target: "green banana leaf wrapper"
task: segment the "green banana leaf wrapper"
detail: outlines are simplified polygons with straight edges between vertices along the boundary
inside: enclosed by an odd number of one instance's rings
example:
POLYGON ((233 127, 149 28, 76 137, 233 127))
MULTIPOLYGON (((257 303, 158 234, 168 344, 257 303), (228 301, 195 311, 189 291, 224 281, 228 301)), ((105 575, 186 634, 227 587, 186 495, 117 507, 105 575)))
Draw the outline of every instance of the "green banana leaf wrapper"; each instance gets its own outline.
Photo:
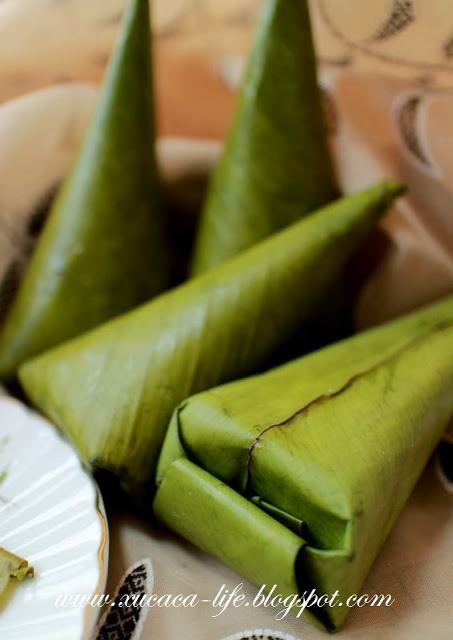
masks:
POLYGON ((27 561, 15 555, 0 547, 0 596, 6 589, 11 579, 14 579, 20 582, 29 577, 33 577, 34 571, 27 561))
POLYGON ((317 80, 315 55, 306 0, 265 0, 232 125, 221 160, 213 178, 201 220, 192 265, 192 273, 197 274, 221 263, 266 237, 287 226, 336 197, 335 180, 326 140, 323 113, 317 80))
POLYGON ((118 476, 123 486, 138 500, 154 480, 155 465, 173 410, 189 395, 255 371, 278 346, 296 332, 337 276, 352 253, 362 242, 388 205, 402 190, 397 183, 381 183, 364 191, 332 204, 236 257, 227 263, 164 294, 147 304, 24 364, 19 373, 22 384, 31 401, 70 437, 84 461, 94 467, 109 471, 118 476))
POLYGON ((133 0, 127 13, 121 35, 109 67, 95 116, 72 172, 63 187, 53 207, 0 336, 0 378, 12 378, 22 361, 95 326, 149 299, 167 285, 167 260, 158 192, 158 181, 154 148, 154 121, 150 54, 151 48, 148 0, 133 0))
POLYGON ((332 631, 342 625, 349 611, 344 599, 360 592, 364 579, 453 413, 453 296, 438 303, 389 324, 350 338, 266 373, 201 393, 183 402, 174 414, 159 462, 153 511, 164 523, 190 541, 213 554, 257 585, 278 586, 278 593, 288 596, 315 588, 318 595, 339 593, 335 606, 312 607, 303 613, 312 621, 332 631))

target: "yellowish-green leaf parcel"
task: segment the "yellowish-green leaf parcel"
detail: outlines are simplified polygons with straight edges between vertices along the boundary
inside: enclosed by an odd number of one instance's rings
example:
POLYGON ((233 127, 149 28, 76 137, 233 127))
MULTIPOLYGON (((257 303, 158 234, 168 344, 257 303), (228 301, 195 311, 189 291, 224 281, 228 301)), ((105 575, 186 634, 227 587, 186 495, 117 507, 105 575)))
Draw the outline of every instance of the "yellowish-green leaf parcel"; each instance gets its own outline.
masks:
POLYGON ((20 379, 29 398, 67 434, 87 464, 110 471, 118 476, 123 486, 138 499, 153 482, 156 461, 173 411, 179 403, 191 394, 256 371, 275 349, 294 335, 341 271, 345 263, 402 188, 399 184, 381 183, 364 191, 334 203, 257 245, 228 262, 160 296, 151 302, 24 364, 20 370, 20 379))
POLYGON ((167 260, 158 193, 158 182, 154 149, 154 125, 151 68, 151 49, 148 0, 132 0, 117 47, 110 64, 95 116, 72 172, 63 187, 51 211, 18 293, 0 335, 0 378, 13 378, 21 362, 57 344, 75 336, 149 299, 167 285, 167 260))
POLYGON ((33 577, 34 571, 27 561, 15 555, 0 547, 0 597, 9 584, 10 580, 14 579, 20 582, 29 577, 33 577))
POLYGON ((333 345, 263 374, 206 391, 183 402, 174 414, 158 466, 158 488, 153 511, 169 527, 203 549, 210 552, 257 585, 277 586, 277 592, 285 597, 300 593, 336 596, 331 605, 312 606, 303 613, 316 623, 332 630, 342 625, 349 611, 345 598, 361 593, 362 583, 453 413, 453 297, 391 323, 333 345))
POLYGON ((316 63, 311 31, 307 0, 265 0, 231 128, 220 163, 212 180, 206 204, 203 211, 193 259, 193 273, 198 274, 221 263, 315 210, 333 199, 336 194, 334 175, 327 145, 322 106, 317 82, 316 63))

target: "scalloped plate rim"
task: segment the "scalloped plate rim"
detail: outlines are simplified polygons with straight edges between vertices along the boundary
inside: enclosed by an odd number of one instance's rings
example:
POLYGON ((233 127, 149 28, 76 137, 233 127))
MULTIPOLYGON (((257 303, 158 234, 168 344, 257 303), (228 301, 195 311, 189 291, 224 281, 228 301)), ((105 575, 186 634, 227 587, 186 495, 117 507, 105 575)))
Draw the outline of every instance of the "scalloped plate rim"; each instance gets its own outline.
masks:
MULTIPOLYGON (((90 559, 96 556, 95 583, 90 589, 89 597, 104 592, 107 580, 109 549, 109 534, 107 518, 101 493, 95 481, 82 465, 72 447, 47 420, 14 398, 5 394, 0 386, 0 445, 3 440, 5 448, 14 438, 11 428, 2 424, 2 416, 7 412, 16 413, 17 418, 23 420, 17 428, 20 434, 16 439, 16 445, 30 426, 35 428, 36 437, 42 437, 46 445, 56 447, 66 463, 70 464, 76 480, 76 488, 83 489, 84 507, 88 509, 89 522, 96 530, 92 547, 90 539, 90 559), (88 504, 91 500, 92 508, 88 504)), ((97 609, 88 605, 79 608, 80 615, 68 613, 68 617, 74 622, 74 635, 65 635, 65 640, 88 640, 92 637, 97 621, 97 609)), ((22 585, 18 585, 11 600, 5 607, 5 612, 22 604, 24 599, 18 598, 22 585)), ((29 631, 24 625, 24 633, 14 634, 14 639, 30 638, 29 631)), ((11 627, 2 625, 2 612, 0 612, 0 633, 11 633, 11 627)), ((3 470, 2 463, 2 447, 0 446, 0 475, 3 470)), ((0 547, 5 535, 0 526, 0 547)), ((11 470, 11 476, 15 479, 17 467, 11 470)), ((49 469, 37 468, 44 476, 49 469)), ((24 607, 21 611, 21 624, 24 618, 24 607)), ((39 578, 39 572, 33 579, 34 584, 39 578)), ((10 544, 10 551, 15 551, 14 544, 10 544)), ((7 457, 7 452, 3 457, 3 465, 7 457)), ((33 452, 29 449, 27 454, 33 456, 33 452)), ((5 485, 9 475, 7 469, 5 485)), ((13 501, 8 497, 8 503, 13 501)), ((18 465, 21 470, 25 467, 18 465)), ((2 490, 0 485, 0 496, 2 490)), ((20 504, 20 493, 18 499, 20 504)), ((69 612, 74 611, 68 608, 69 612)))

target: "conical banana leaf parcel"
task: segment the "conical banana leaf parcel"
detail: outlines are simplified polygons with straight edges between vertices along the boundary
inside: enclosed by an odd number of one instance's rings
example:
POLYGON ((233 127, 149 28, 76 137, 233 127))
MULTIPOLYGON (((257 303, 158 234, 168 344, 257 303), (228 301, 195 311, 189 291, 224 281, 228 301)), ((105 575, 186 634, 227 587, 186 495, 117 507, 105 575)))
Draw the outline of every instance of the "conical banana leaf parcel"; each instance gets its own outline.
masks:
POLYGON ((193 261, 193 273, 199 273, 221 263, 266 237, 296 221, 334 198, 336 192, 333 172, 328 150, 319 90, 317 84, 316 69, 307 0, 265 0, 232 125, 219 166, 214 176, 202 218, 193 261))
POLYGON ((147 304, 27 363, 20 369, 20 379, 30 399, 69 436, 86 462, 114 473, 121 478, 123 486, 137 497, 154 477, 154 467, 173 409, 190 394, 254 371, 280 344, 296 331, 338 274, 348 257, 362 241, 388 204, 402 190, 398 184, 383 183, 333 204, 256 246, 227 263, 159 297, 147 304))
POLYGON ((0 338, 0 377, 11 378, 22 361, 83 332, 145 301, 163 289, 167 281, 167 270, 161 218, 157 193, 157 175, 153 143, 154 133, 150 51, 150 36, 148 0, 132 0, 124 25, 122 34, 110 64, 95 116, 73 170, 54 205, 0 338))
POLYGON ((208 552, 215 555, 257 585, 278 586, 277 592, 286 597, 315 588, 318 595, 337 595, 336 605, 304 611, 312 620, 333 630, 342 624, 348 612, 346 597, 359 593, 371 565, 453 413, 453 297, 387 325, 336 344, 267 373, 207 391, 182 403, 174 414, 158 467, 158 488, 154 502, 154 511, 168 526, 208 552))

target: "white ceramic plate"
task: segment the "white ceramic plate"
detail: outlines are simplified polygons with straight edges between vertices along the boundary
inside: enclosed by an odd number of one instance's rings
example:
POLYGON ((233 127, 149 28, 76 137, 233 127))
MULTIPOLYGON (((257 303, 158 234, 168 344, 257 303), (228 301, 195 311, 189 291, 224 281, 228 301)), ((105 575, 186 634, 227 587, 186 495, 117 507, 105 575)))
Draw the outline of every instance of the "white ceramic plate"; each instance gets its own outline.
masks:
POLYGON ((67 600, 65 607, 56 606, 58 596, 91 595, 103 592, 106 580, 108 548, 108 531, 101 498, 94 482, 82 467, 75 453, 50 424, 13 399, 3 396, 0 401, 0 546, 27 559, 35 567, 35 577, 20 584, 13 590, 7 602, 0 610, 0 638, 6 640, 89 640, 99 610, 67 600))

